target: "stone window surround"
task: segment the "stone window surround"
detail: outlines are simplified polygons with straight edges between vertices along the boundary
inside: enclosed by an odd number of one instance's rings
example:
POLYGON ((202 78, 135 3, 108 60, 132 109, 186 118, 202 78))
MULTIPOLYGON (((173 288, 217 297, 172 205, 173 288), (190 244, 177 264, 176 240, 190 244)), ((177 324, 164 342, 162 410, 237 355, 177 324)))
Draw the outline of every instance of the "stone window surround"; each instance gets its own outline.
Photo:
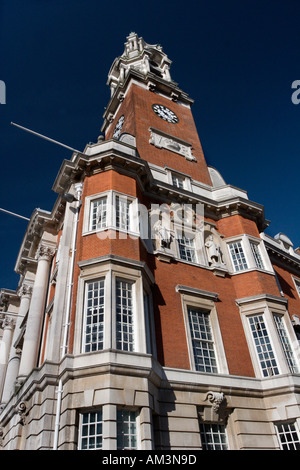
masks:
MULTIPOLYGON (((218 374, 228 374, 229 372, 220 328, 218 320, 218 315, 216 305, 218 298, 218 294, 211 292, 205 291, 187 286, 177 285, 175 290, 181 295, 181 301, 185 327, 190 364, 191 370, 195 370, 194 359, 188 316, 188 308, 190 307, 206 311, 209 313, 216 358, 217 362, 218 374)), ((217 374, 209 374, 213 376, 217 374)))
POLYGON ((222 239, 227 245, 227 252, 226 261, 228 261, 227 266, 231 268, 230 273, 231 275, 235 275, 247 272, 254 270, 257 270, 274 274, 274 270, 273 269, 266 249, 263 240, 254 236, 246 234, 243 234, 235 236, 222 239), (247 264, 248 268, 239 271, 235 271, 234 268, 233 263, 230 252, 229 244, 240 241, 242 246, 242 247, 247 264), (251 248, 250 242, 255 244, 258 246, 264 266, 264 269, 257 267, 251 248))
MULTIPOLYGON (((83 332, 85 293, 85 289, 86 283, 100 278, 106 280, 104 285, 106 302, 104 308, 104 344, 103 349, 116 349, 116 298, 115 294, 116 290, 116 279, 122 279, 133 283, 133 299, 135 347, 134 352, 148 354, 147 345, 149 345, 149 338, 153 336, 153 319, 152 312, 144 313, 144 292, 150 293, 150 283, 141 267, 134 264, 124 263, 117 264, 107 257, 79 262, 79 266, 81 271, 78 283, 77 303, 75 325, 74 354, 84 354, 83 345, 83 332), (147 318, 150 324, 146 325, 147 318)), ((151 343, 152 348, 155 352, 155 344, 151 343)))
POLYGON ((293 281, 298 295, 300 298, 300 278, 298 278, 294 276, 292 276, 293 281))
MULTIPOLYGON (((86 413, 93 412, 102 411, 102 448, 99 450, 106 450, 106 441, 110 441, 110 447, 107 448, 111 451, 114 444, 116 451, 117 447, 117 418, 118 406, 114 404, 105 404, 89 409, 79 410, 78 442, 78 449, 81 450, 81 441, 82 423, 83 415, 86 413)), ((131 407, 126 406, 125 410, 135 412, 136 418, 136 426, 137 446, 137 450, 142 450, 141 441, 141 422, 140 415, 141 409, 135 406, 134 407, 130 406, 131 407)))
MULTIPOLYGON (((276 327, 273 315, 277 314, 282 316, 285 328, 292 347, 295 359, 299 358, 300 349, 287 308, 287 299, 266 294, 259 295, 235 300, 240 309, 240 313, 249 350, 256 378, 266 379, 271 377, 263 377, 256 350, 251 333, 248 318, 252 316, 260 314, 264 317, 265 324, 270 338, 273 351, 279 371, 278 377, 283 374, 290 374, 290 372, 276 327)), ((271 376, 273 379, 278 376, 271 376)), ((298 365, 299 368, 299 360, 298 365)))
POLYGON ((295 433, 297 434, 298 438, 298 440, 297 441, 291 440, 290 439, 289 444, 295 443, 295 442, 299 443, 300 439, 299 423, 299 419, 297 420, 293 419, 289 419, 289 420, 275 422, 274 425, 279 445, 281 449, 285 450, 283 447, 283 443, 280 437, 279 426, 284 425, 294 425, 295 433))
POLYGON ((97 233, 102 231, 106 231, 111 229, 120 232, 126 233, 139 237, 139 224, 134 215, 138 213, 137 204, 138 206, 138 199, 120 192, 112 190, 101 192, 87 197, 85 198, 84 207, 83 227, 82 231, 82 235, 85 236, 93 233, 97 233), (107 199, 107 208, 112 207, 115 209, 112 211, 107 210, 107 222, 105 227, 93 230, 90 229, 90 224, 92 201, 106 197, 107 199), (116 198, 117 196, 126 198, 130 203, 129 211, 130 223, 130 230, 125 230, 117 226, 116 221, 116 198))

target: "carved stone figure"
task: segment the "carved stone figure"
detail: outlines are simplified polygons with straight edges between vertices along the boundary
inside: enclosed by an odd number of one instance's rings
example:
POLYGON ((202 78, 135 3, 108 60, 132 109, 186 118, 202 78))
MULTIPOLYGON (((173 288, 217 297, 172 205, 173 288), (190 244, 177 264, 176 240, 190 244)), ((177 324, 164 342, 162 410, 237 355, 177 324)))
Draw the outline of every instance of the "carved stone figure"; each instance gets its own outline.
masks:
POLYGON ((172 240, 172 236, 170 232, 167 228, 162 225, 161 221, 160 220, 156 228, 156 232, 158 236, 161 248, 165 248, 169 249, 172 240))

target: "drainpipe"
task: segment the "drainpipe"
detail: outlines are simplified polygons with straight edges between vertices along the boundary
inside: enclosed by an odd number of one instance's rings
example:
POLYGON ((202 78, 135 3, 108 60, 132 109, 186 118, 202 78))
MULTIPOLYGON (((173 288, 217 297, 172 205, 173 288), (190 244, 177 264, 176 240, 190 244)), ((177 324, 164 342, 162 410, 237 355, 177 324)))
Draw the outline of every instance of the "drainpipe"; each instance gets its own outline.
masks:
MULTIPOLYGON (((64 327, 64 332, 61 357, 63 359, 67 351, 67 347, 68 329, 69 325, 72 295, 74 266, 75 262, 76 247, 77 233, 78 229, 79 213, 82 202, 81 200, 82 188, 82 183, 77 183, 79 184, 75 184, 75 189, 77 193, 77 198, 71 194, 66 194, 62 197, 69 202, 77 201, 76 206, 76 211, 74 221, 73 235, 71 245, 71 261, 69 273, 69 277, 67 287, 68 291, 67 296, 67 302, 64 327)), ((53 450, 57 450, 58 446, 58 442, 60 422, 61 407, 63 388, 62 380, 60 378, 57 392, 57 403, 55 425, 54 439, 53 450)))

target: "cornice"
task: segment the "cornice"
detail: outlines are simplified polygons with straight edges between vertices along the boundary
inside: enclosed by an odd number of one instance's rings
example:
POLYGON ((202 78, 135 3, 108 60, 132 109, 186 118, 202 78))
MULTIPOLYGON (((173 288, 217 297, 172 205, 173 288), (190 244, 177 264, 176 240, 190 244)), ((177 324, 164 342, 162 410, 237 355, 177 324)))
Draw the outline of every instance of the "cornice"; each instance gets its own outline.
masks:
POLYGON ((270 237, 265 234, 262 234, 262 237, 267 250, 269 252, 269 256, 275 257, 278 261, 280 263, 285 266, 289 266, 294 269, 299 273, 300 267, 300 256, 296 254, 294 255, 286 251, 279 246, 277 246, 276 240, 274 240, 270 237))

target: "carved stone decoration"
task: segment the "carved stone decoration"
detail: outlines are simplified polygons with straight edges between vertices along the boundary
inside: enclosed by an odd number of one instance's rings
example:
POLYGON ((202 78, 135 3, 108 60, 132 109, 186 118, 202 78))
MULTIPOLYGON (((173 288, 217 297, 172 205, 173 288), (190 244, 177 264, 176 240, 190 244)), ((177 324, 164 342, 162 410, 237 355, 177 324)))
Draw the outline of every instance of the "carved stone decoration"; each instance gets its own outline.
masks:
POLYGON ((162 225, 162 224, 160 220, 156 227, 156 232, 158 236, 161 249, 162 248, 170 248, 170 245, 172 240, 172 236, 169 229, 162 225))
POLYGON ((153 145, 158 148, 166 149, 170 151, 174 152, 184 157, 190 161, 196 161, 196 158, 192 154, 192 146, 188 143, 167 134, 162 133, 150 128, 150 138, 149 143, 153 145))
POLYGON ((13 330, 15 326, 16 322, 15 319, 9 316, 5 316, 3 320, 2 321, 2 328, 5 329, 9 329, 13 330))
POLYGON ((24 425, 25 423, 26 416, 26 412, 27 408, 25 402, 20 402, 16 409, 16 412, 19 414, 20 418, 20 424, 24 425))
POLYGON ((209 391, 206 396, 206 398, 212 405, 213 410, 217 413, 221 404, 225 398, 224 393, 222 392, 217 392, 209 391))
POLYGON ((38 249, 36 255, 36 259, 41 260, 39 259, 43 259, 49 261, 52 259, 55 253, 55 248, 49 246, 44 244, 41 244, 38 249))
POLYGON ((209 227, 205 227, 204 232, 204 244, 206 252, 207 259, 209 267, 213 269, 213 274, 224 277, 227 271, 226 262, 225 264, 222 248, 222 242, 221 240, 222 236, 220 236, 214 228, 209 227))
POLYGON ((21 297, 27 295, 27 296, 31 296, 32 294, 32 286, 25 283, 24 282, 19 290, 18 295, 21 297))
POLYGON ((171 247, 171 244, 173 239, 173 235, 170 229, 164 226, 160 219, 153 227, 155 239, 154 242, 154 247, 155 253, 161 261, 170 262, 174 257, 174 253, 171 247))
POLYGON ((223 265, 222 254, 221 250, 220 245, 215 242, 212 234, 211 234, 206 238, 205 242, 205 245, 207 250, 208 260, 210 265, 223 265))

